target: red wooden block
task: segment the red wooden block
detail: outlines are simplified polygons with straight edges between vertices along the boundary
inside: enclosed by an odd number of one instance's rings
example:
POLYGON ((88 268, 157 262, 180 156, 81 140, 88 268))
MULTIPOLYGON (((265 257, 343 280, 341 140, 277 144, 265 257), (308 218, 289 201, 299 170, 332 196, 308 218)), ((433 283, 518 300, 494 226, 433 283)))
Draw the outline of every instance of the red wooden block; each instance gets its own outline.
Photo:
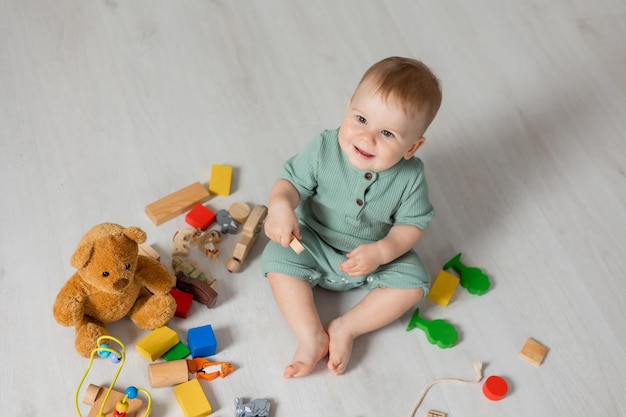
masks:
POLYGON ((205 230, 210 224, 214 222, 216 218, 216 214, 212 211, 202 204, 197 204, 186 216, 186 222, 195 229, 205 230))
POLYGON ((170 292, 172 296, 173 296, 175 300, 177 305, 175 313, 175 317, 186 318, 190 309, 193 299, 193 295, 173 288, 170 292))

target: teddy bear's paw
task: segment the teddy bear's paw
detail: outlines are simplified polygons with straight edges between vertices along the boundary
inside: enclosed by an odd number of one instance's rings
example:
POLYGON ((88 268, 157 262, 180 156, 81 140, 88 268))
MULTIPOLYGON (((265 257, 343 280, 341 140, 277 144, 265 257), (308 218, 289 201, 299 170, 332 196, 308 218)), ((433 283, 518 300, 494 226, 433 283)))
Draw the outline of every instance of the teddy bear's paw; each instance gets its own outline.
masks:
POLYGON ((108 334, 106 327, 96 323, 88 322, 76 327, 76 332, 75 347, 77 352, 84 357, 89 357, 93 349, 97 347, 97 342, 100 337, 108 334))
POLYGON ((174 315, 176 308, 176 303, 173 297, 169 293, 161 295, 153 295, 143 298, 139 298, 131 310, 129 315, 130 319, 140 328, 146 330, 152 330, 165 325, 174 315))

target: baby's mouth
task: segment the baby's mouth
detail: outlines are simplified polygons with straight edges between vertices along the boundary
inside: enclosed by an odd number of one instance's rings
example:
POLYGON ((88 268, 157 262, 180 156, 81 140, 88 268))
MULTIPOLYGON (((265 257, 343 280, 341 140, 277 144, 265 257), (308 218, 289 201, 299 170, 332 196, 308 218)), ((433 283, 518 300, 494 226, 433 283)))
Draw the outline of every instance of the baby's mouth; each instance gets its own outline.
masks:
POLYGON ((366 158, 370 158, 374 156, 374 155, 371 154, 364 151, 358 147, 356 146, 354 146, 354 148, 357 154, 361 156, 366 158))

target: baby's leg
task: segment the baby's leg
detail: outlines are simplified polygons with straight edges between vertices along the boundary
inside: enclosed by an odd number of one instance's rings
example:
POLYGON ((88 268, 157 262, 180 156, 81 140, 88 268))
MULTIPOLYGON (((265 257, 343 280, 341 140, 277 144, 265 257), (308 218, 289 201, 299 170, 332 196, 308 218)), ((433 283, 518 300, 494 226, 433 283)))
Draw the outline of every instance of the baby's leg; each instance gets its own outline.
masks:
POLYGON ((285 369, 284 378, 301 377, 310 374, 315 366, 328 352, 329 338, 322 325, 314 302, 312 289, 308 282, 290 276, 274 273, 268 273, 267 276, 275 298, 281 312, 297 338, 299 344, 291 363, 285 369))
POLYGON ((380 328, 396 320, 417 303, 423 296, 423 288, 406 289, 374 288, 363 299, 344 315, 333 320, 327 326, 327 331, 330 338, 328 368, 337 375, 341 374, 345 371, 351 355, 353 341, 356 337, 380 328))

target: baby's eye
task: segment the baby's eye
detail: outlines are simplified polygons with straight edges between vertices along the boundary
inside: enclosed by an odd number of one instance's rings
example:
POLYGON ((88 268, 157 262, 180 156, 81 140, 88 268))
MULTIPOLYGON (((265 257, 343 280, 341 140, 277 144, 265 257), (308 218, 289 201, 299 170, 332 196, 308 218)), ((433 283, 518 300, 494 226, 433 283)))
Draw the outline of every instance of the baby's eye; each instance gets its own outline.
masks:
POLYGON ((394 134, 393 133, 388 131, 389 130, 384 130, 380 133, 384 136, 388 138, 393 138, 394 136, 394 134))
POLYGON ((131 268, 131 264, 129 263, 128 262, 125 266, 125 269, 128 270, 131 268))
POLYGON ((358 115, 357 117, 357 121, 360 123, 365 124, 367 124, 367 120, 362 116, 358 115))
POLYGON ((103 277, 107 277, 109 276, 109 272, 108 271, 104 271, 103 273, 102 271, 102 275, 103 277))

